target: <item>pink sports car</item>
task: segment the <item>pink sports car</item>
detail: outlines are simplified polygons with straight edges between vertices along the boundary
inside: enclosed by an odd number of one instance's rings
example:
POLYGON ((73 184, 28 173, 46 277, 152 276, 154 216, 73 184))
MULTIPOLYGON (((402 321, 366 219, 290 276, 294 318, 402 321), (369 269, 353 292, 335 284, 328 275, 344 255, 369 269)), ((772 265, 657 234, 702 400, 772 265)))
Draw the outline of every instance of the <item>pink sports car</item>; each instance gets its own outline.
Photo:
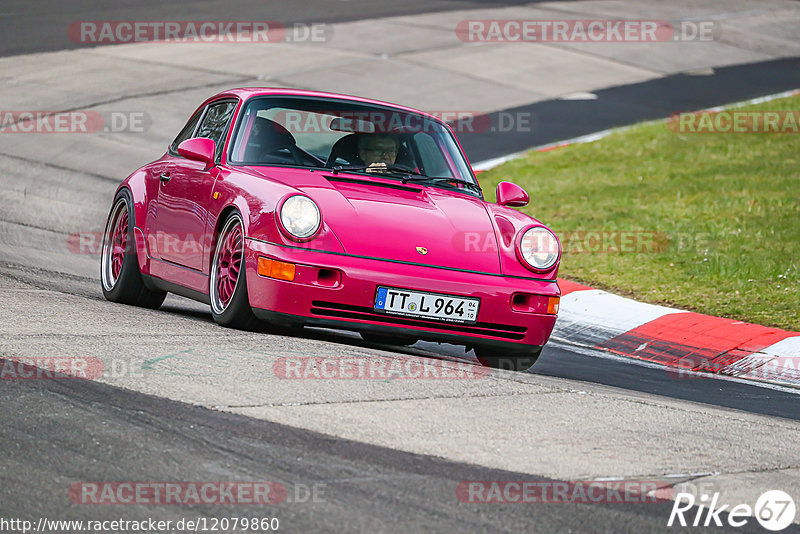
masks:
POLYGON ((460 344, 473 349, 482 365, 521 370, 531 366, 548 340, 556 320, 560 294, 556 279, 561 253, 557 237, 540 222, 512 208, 528 204, 527 192, 506 181, 497 185, 496 204, 486 202, 474 174, 451 128, 436 117, 410 108, 357 97, 299 90, 246 88, 227 91, 210 98, 198 108, 163 156, 135 171, 117 189, 105 229, 101 261, 101 283, 107 300, 157 309, 169 291, 209 304, 215 322, 233 328, 252 328, 261 320, 278 327, 318 326, 358 331, 366 341, 402 345, 427 340, 460 344))

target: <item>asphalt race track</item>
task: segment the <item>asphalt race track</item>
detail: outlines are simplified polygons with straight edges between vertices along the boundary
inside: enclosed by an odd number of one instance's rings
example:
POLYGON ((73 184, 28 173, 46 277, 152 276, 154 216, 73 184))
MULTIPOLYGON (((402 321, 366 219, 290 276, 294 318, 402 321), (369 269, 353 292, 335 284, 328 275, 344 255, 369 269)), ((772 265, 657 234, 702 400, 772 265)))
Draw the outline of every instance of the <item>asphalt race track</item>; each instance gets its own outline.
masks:
POLYGON ((282 22, 323 22, 328 23, 379 18, 383 17, 473 8, 488 5, 496 7, 534 3, 527 0, 503 0, 484 2, 477 0, 410 0, 403 2, 356 0, 329 1, 325 0, 309 0, 302 2, 279 0, 266 3, 237 0, 226 2, 201 2, 194 0, 181 0, 169 3, 150 0, 141 2, 128 0, 117 1, 104 6, 101 17, 94 2, 81 0, 66 4, 57 0, 49 0, 33 3, 22 0, 9 0, 4 3, 0 21, 0 56, 69 49, 79 46, 69 39, 63 28, 76 20, 144 20, 142 14, 147 13, 146 20, 186 20, 186 13, 192 13, 192 20, 274 20, 282 22))
POLYGON ((788 58, 749 64, 729 66, 716 69, 713 74, 698 76, 682 73, 640 83, 613 87, 596 91, 597 100, 573 101, 554 99, 493 112, 491 116, 493 124, 499 122, 499 116, 531 115, 538 122, 532 134, 525 135, 512 131, 499 134, 492 132, 478 132, 463 136, 462 144, 471 161, 478 162, 525 150, 533 146, 544 145, 642 121, 660 119, 678 111, 706 109, 724 103, 740 102, 766 95, 792 90, 800 86, 800 58, 788 58))
MULTIPOLYGON (((453 11, 506 9, 603 10, 609 2, 329 1, 251 3, 237 2, 117 2, 100 13, 93 2, 5 2, 0 17, 0 89, 3 109, 144 109, 165 131, 101 135, 85 142, 78 136, 0 136, 0 370, 14 357, 84 357, 101 362, 107 372, 98 380, 0 380, 0 519, 165 520, 236 517, 279 518, 281 532, 673 532, 666 524, 673 505, 669 490, 659 502, 512 504, 463 502, 457 489, 468 481, 526 481, 540 483, 599 480, 656 481, 661 486, 720 493, 720 503, 754 505, 759 495, 770 488, 786 491, 800 504, 800 398, 797 391, 730 380, 679 377, 660 368, 632 363, 561 341, 552 341, 530 373, 494 372, 475 380, 286 380, 276 375, 275 362, 286 356, 409 360, 419 357, 449 363, 476 364, 473 354, 453 345, 424 343, 401 349, 363 342, 356 334, 327 330, 240 332, 217 327, 205 306, 173 295, 155 312, 105 302, 100 289, 98 255, 76 254, 65 243, 73 233, 101 231, 116 185, 134 167, 157 157, 201 99, 225 87, 256 84, 256 78, 238 71, 203 67, 171 74, 184 59, 144 58, 134 44, 103 50, 77 46, 63 30, 75 20, 262 20, 341 23, 360 31, 377 18, 424 16, 432 28, 453 11), (268 505, 78 504, 69 490, 73 483, 102 482, 272 481, 287 488, 285 501, 268 505), (123 62, 134 74, 105 82, 104 70, 123 62)), ((729 61, 704 75, 673 72, 650 78, 635 77, 591 90, 597 100, 565 100, 549 96, 487 107, 490 114, 527 113, 537 118, 534 132, 468 134, 461 139, 473 163, 534 146, 670 113, 752 98, 800 87, 800 58, 766 54, 764 45, 738 63, 729 61)), ((737 10, 742 18, 779 17, 745 0, 729 0, 724 16, 737 10)), ((800 2, 776 0, 772 9, 796 13, 800 2)), ((752 518, 745 526, 715 531, 765 532, 752 518)), ((785 532, 800 532, 800 514, 785 532)))
MULTIPOLYGON (((594 532, 598 525, 613 526, 613 532, 655 532, 668 514, 672 502, 633 504, 555 504, 528 506, 518 504, 467 506, 454 499, 454 489, 462 480, 518 480, 518 473, 480 467, 320 436, 308 431, 239 416, 232 416, 93 383, 43 381, 35 383, 16 383, 3 390, 4 421, 3 442, 20 445, 4 452, 4 462, 16 465, 14 471, 3 476, 5 487, 36 488, 38 492, 3 496, 4 517, 17 515, 90 519, 121 516, 133 520, 151 517, 176 521, 185 517, 222 517, 245 513, 280 518, 282 529, 292 532, 326 532, 342 530, 352 532, 594 532), (227 479, 283 481, 290 492, 285 506, 246 511, 212 505, 135 507, 111 506, 77 509, 48 488, 69 485, 77 476, 89 480, 162 480, 168 472, 170 478, 180 480, 207 480, 210 472, 227 479), (318 491, 306 502, 306 488, 318 491), (96 438, 87 444, 87 435, 96 438)), ((547 478, 526 476, 526 480, 545 482, 547 478)), ((760 532, 753 527, 742 532, 760 532)))

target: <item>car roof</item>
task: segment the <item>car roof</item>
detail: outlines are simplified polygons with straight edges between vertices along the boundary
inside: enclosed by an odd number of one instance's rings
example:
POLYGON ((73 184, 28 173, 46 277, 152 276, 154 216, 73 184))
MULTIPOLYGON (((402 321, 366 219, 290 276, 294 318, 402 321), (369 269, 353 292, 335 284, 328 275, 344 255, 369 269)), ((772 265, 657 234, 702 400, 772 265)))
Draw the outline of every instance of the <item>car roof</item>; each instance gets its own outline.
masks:
POLYGON ((328 98, 389 107, 399 110, 419 114, 436 120, 442 122, 438 117, 420 110, 400 105, 353 95, 287 88, 257 87, 247 87, 245 88, 236 88, 224 91, 207 99, 204 105, 211 101, 224 96, 235 96, 241 98, 243 101, 255 96, 294 96, 318 98, 328 98))

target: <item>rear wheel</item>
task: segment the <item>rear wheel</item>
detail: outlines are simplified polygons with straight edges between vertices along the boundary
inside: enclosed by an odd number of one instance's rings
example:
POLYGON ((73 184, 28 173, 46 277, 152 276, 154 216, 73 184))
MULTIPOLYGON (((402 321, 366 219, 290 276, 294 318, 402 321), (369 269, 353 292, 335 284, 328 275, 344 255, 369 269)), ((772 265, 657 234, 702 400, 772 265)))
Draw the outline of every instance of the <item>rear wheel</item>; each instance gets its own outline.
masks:
POLYGON ((402 346, 408 346, 412 345, 418 341, 418 339, 401 336, 397 336, 386 334, 381 334, 369 332, 361 332, 360 335, 365 342, 393 345, 402 346))
POLYGON ((543 347, 536 347, 529 351, 511 352, 506 352, 499 355, 500 350, 490 347, 475 347, 475 351, 477 358, 481 364, 487 367, 517 371, 524 371, 530 368, 537 360, 543 347))
POLYGON ((244 252, 244 234, 242 221, 239 213, 232 213, 225 221, 217 238, 212 264, 209 285, 209 294, 213 318, 220 325, 232 328, 245 329, 252 329, 258 325, 258 321, 254 315, 250 306, 247 291, 246 274, 244 252))
POLYGON ((122 189, 115 197, 105 230, 101 252, 101 280, 103 293, 106 299, 110 301, 156 309, 162 304, 167 292, 150 290, 144 285, 139 268, 134 235, 135 217, 130 191, 122 189))

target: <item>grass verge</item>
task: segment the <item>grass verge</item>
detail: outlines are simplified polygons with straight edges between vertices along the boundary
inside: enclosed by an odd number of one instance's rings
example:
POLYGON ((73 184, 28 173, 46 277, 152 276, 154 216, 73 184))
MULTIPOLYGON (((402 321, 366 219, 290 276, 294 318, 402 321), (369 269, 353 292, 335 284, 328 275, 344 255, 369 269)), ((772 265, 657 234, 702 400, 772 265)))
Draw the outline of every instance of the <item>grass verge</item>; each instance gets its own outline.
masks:
MULTIPOLYGON (((800 331, 800 133, 679 133, 663 122, 638 125, 592 143, 571 146, 548 152, 533 152, 479 175, 489 201, 499 180, 512 181, 528 189, 532 204, 522 209, 551 227, 562 240, 564 251, 559 276, 648 302, 663 304, 729 318, 800 331)), ((800 111, 800 97, 792 97, 740 109, 750 111, 800 111)))

